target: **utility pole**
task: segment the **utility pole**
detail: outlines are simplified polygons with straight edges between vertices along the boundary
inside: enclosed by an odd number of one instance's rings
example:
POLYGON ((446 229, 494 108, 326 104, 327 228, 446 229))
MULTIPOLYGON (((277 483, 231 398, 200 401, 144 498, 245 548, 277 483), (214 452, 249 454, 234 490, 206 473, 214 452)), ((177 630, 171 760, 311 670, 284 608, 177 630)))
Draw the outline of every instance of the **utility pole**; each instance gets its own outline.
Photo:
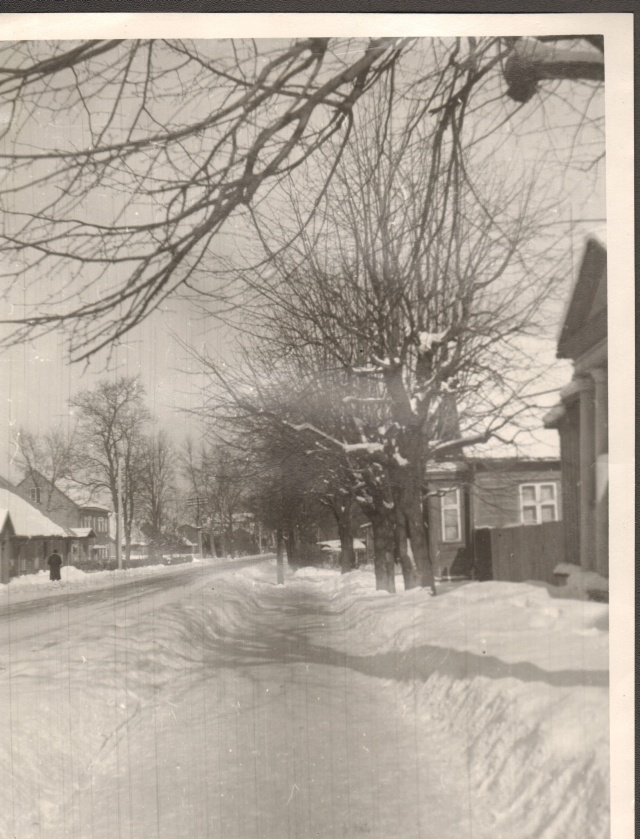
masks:
POLYGON ((122 571, 122 495, 121 472, 122 465, 120 457, 118 455, 116 460, 117 466, 117 499, 116 522, 116 548, 117 568, 122 571))
POLYGON ((196 522, 198 538, 198 556, 201 561, 203 558, 202 529, 201 521, 200 508, 200 498, 201 497, 197 496, 196 503, 196 522))
POLYGON ((284 536, 282 527, 278 527, 276 533, 276 546, 277 568, 277 585, 285 585, 284 570, 284 536))

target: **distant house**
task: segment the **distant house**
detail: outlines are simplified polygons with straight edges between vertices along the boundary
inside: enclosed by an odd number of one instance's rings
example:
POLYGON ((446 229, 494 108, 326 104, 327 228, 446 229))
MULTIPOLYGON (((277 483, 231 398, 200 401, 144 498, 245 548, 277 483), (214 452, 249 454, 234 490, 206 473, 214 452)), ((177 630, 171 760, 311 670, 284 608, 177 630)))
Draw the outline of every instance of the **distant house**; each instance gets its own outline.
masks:
POLYGON ((184 541, 185 547, 194 552, 198 551, 199 540, 203 540, 203 537, 201 529, 192 525, 186 524, 178 527, 178 533, 184 541))
POLYGON ((7 583, 11 576, 37 571, 46 567, 46 560, 55 547, 66 562, 70 562, 75 555, 86 555, 95 536, 94 531, 90 528, 80 535, 70 529, 62 526, 43 514, 37 507, 19 495, 11 485, 3 479, 0 480, 0 583, 7 583))
POLYGON ((558 341, 557 357, 573 360, 573 378, 560 393, 560 403, 544 417, 545 427, 558 429, 560 439, 563 501, 565 528, 565 560, 608 577, 608 422, 607 277, 607 254, 605 245, 591 236, 586 243, 577 278, 569 298, 558 341))
POLYGON ((559 521, 562 517, 561 479, 560 462, 556 459, 487 458, 479 459, 466 459, 430 464, 427 473, 426 520, 431 554, 436 577, 473 576, 475 563, 475 532, 481 528, 499 528, 559 521))
MULTIPOLYGON (((140 526, 134 522, 131 527, 130 540, 131 558, 147 558, 150 554, 152 545, 152 541, 150 537, 145 531, 144 526, 140 526)), ((125 549, 125 539, 123 534, 122 541, 122 548, 125 549)))
MULTIPOLYGON (((105 559, 115 556, 115 543, 109 532, 109 521, 111 514, 109 508, 93 499, 85 489, 68 481, 55 485, 39 472, 33 470, 13 489, 16 493, 32 504, 53 521, 76 535, 79 540, 85 539, 90 529, 95 534, 85 559, 105 559)), ((79 542, 79 547, 87 543, 79 542)))

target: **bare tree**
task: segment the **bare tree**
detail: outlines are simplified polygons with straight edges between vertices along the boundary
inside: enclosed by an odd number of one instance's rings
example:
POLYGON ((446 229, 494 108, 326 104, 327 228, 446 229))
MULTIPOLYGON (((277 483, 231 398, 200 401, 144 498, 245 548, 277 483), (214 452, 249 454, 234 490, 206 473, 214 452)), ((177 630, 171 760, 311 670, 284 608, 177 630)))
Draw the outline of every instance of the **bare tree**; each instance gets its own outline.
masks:
POLYGON ((167 432, 162 429, 148 436, 142 441, 141 451, 139 505, 141 514, 151 527, 156 537, 162 533, 167 522, 167 514, 171 499, 176 493, 175 481, 176 454, 167 432))
POLYGON ((127 561, 131 551, 131 534, 142 482, 145 428, 151 417, 144 403, 144 389, 137 378, 122 376, 114 382, 104 380, 92 389, 82 392, 70 402, 77 409, 78 427, 78 446, 82 453, 82 477, 86 486, 95 491, 105 491, 109 493, 115 510, 122 515, 127 561), (121 510, 118 505, 120 496, 122 500, 121 510), (119 479, 121 492, 117 491, 119 479))
POLYGON ((31 477, 40 496, 39 503, 45 511, 52 512, 55 508, 55 488, 63 490, 62 483, 74 478, 74 467, 76 451, 74 437, 75 430, 68 431, 61 426, 55 426, 40 434, 34 433, 22 427, 16 432, 14 440, 17 454, 16 464, 25 477, 31 477), (40 480, 40 476, 45 477, 45 481, 40 480))
POLYGON ((208 480, 211 491, 210 500, 215 528, 221 536, 222 544, 221 548, 224 555, 236 556, 235 532, 239 514, 245 512, 245 503, 247 491, 247 463, 227 446, 219 443, 211 446, 205 456, 204 467, 208 475, 208 480))
POLYGON ((211 547, 212 553, 217 548, 222 555, 235 555, 235 545, 234 532, 239 514, 245 512, 245 501, 248 489, 248 470, 246 461, 241 454, 219 440, 209 443, 203 442, 198 448, 190 437, 185 443, 181 459, 183 472, 189 484, 192 499, 196 509, 197 526, 207 526, 210 533, 211 547))
POLYGON ((247 348, 237 369, 232 370, 203 355, 199 360, 211 376, 210 396, 201 413, 204 421, 230 430, 236 448, 244 452, 252 465, 253 503, 267 512, 268 527, 281 533, 291 562, 304 558, 309 538, 315 542, 318 522, 329 511, 335 520, 341 545, 341 570, 346 573, 355 567, 354 544, 355 511, 358 503, 373 524, 376 587, 395 592, 394 557, 394 525, 388 472, 382 444, 362 444, 362 413, 373 428, 389 422, 389 411, 378 384, 327 365, 328 356, 323 348, 292 346, 284 355, 278 342, 266 339, 247 348), (352 410, 357 395, 358 411, 352 410))
MULTIPOLYGON (((15 327, 6 340, 18 341, 66 323, 72 358, 83 359, 127 333, 177 289, 217 299, 219 312, 232 303, 233 289, 225 286, 222 259, 215 239, 232 217, 243 231, 250 208, 259 206, 284 177, 297 173, 307 184, 306 164, 326 154, 331 162, 314 190, 312 208, 320 200, 359 119, 359 104, 384 85, 396 112, 418 102, 406 131, 428 124, 428 132, 458 142, 464 113, 485 113, 485 130, 492 134, 508 121, 514 129, 545 103, 544 97, 534 98, 526 111, 505 97, 501 70, 509 56, 531 57, 526 49, 517 53, 519 41, 491 38, 414 39, 406 38, 339 40, 315 38, 295 41, 165 41, 15 42, 1 48, 0 101, 5 116, 2 159, 6 175, 0 188, 3 216, 0 250, 6 258, 5 284, 11 305, 28 308, 6 319, 15 327), (64 277, 44 300, 40 298, 43 277, 64 277)), ((545 93, 577 73, 559 70, 544 75, 544 61, 535 56, 535 74, 528 73, 529 87, 550 76, 545 93)), ((577 132, 584 121, 584 97, 575 107, 577 132)), ((569 50, 584 48, 584 40, 567 39, 569 50)))
MULTIPOLYGON (((422 495, 426 461, 490 439, 523 411, 517 398, 529 381, 522 373, 531 363, 519 340, 539 328, 556 283, 557 263, 537 253, 535 262, 527 257, 527 245, 545 223, 547 208, 535 198, 534 183, 501 177, 494 169, 468 175, 477 162, 465 151, 461 121, 454 139, 415 124, 421 104, 408 108, 403 119, 392 118, 388 102, 382 94, 369 108, 367 125, 355 130, 312 224, 306 222, 305 197, 293 189, 277 210, 254 217, 263 248, 255 269, 247 269, 245 280, 253 285, 257 300, 255 320, 259 340, 271 343, 273 355, 324 353, 327 367, 340 370, 348 380, 370 382, 369 391, 356 387, 343 401, 350 408, 358 442, 343 436, 332 441, 346 453, 358 452, 382 463, 389 477, 395 513, 396 550, 404 566, 406 583, 435 589, 426 535, 422 495), (451 434, 459 411, 465 422, 465 434, 451 434)), ((463 120, 464 100, 451 120, 463 120)), ((373 495, 361 493, 365 506, 372 507, 373 495)))

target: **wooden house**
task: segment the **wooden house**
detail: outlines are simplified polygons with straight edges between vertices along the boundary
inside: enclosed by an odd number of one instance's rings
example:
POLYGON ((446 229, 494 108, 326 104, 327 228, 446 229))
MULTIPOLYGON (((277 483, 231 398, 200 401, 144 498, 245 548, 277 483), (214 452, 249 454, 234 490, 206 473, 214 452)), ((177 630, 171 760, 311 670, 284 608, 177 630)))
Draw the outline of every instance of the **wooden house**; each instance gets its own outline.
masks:
POLYGON ((110 533, 109 522, 111 513, 108 507, 94 499, 84 488, 68 480, 55 485, 38 471, 33 470, 13 489, 16 493, 28 501, 50 519, 76 535, 79 541, 75 549, 81 559, 102 560, 115 556, 115 543, 110 533), (90 545, 84 541, 89 530, 93 531, 94 536, 90 545))
POLYGON ((545 427, 557 429, 560 437, 562 488, 565 528, 565 557, 567 562, 580 565, 587 570, 608 576, 608 387, 607 312, 607 254, 605 246, 595 237, 587 239, 576 281, 571 292, 558 339, 557 357, 573 361, 573 378, 560 393, 560 403, 544 417, 545 427))
POLYGON ((476 531, 485 528, 493 529, 560 521, 562 516, 561 478, 560 463, 557 459, 485 458, 466 458, 458 460, 429 464, 427 469, 425 515, 431 555, 436 576, 442 578, 473 576, 476 562, 476 531))
POLYGON ((47 567, 46 559, 56 547, 66 565, 72 563, 74 556, 86 554, 95 536, 94 532, 90 527, 80 534, 58 524, 44 514, 35 506, 15 492, 15 488, 5 481, 0 479, 0 583, 7 583, 11 577, 26 573, 32 573, 47 567))

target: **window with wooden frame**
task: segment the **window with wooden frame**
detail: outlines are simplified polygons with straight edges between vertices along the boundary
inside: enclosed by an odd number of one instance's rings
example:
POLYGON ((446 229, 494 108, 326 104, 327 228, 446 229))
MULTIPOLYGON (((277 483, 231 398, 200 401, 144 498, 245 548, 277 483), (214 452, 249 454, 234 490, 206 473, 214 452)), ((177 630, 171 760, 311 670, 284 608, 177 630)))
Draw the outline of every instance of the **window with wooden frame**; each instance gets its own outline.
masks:
POLYGON ((41 504, 41 492, 40 487, 34 485, 30 489, 30 499, 33 503, 37 504, 41 504))
POLYGON ((460 491, 457 487, 447 491, 442 495, 440 500, 442 541, 447 542, 457 542, 461 541, 461 526, 460 491))
POLYGON ((547 483, 533 483, 520 485, 521 519, 522 524, 535 524, 558 521, 557 498, 557 490, 556 483, 549 482, 547 483))

